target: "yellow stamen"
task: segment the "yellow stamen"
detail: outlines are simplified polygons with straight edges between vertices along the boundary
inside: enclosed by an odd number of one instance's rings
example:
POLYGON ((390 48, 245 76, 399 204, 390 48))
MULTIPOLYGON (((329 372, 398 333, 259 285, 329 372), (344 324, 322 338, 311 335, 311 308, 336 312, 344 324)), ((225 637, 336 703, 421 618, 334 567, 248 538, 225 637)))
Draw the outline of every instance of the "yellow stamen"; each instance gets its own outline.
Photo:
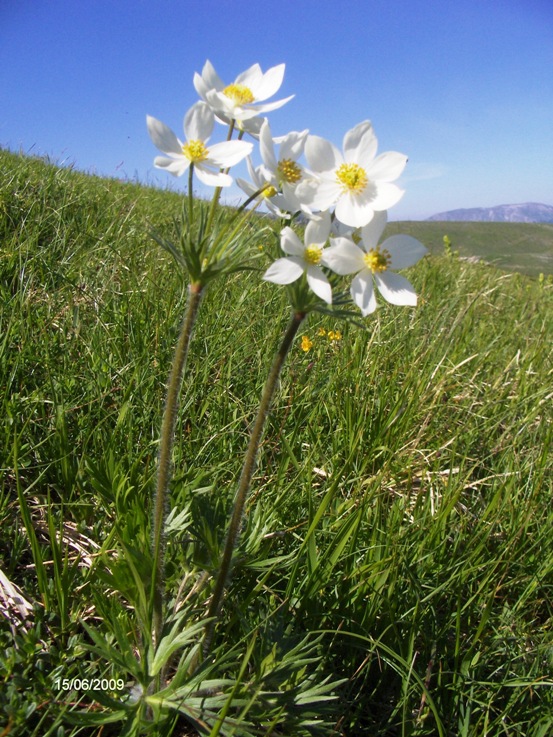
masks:
POLYGON ((248 104, 254 102, 254 96, 251 90, 247 86, 240 84, 230 84, 223 90, 223 94, 230 98, 238 105, 248 104))
POLYGON ((264 189, 262 193, 262 194, 265 198, 269 198, 273 197, 278 194, 278 192, 276 188, 272 185, 267 185, 264 189))
POLYGON ((337 169, 336 174, 337 179, 343 186, 344 191, 349 191, 356 194, 362 192, 366 187, 368 183, 368 178, 364 169, 355 163, 348 164, 344 163, 337 169))
POLYGON ((294 184, 300 180, 302 176, 301 168, 297 163, 290 159, 281 159, 278 163, 277 169, 282 180, 287 183, 294 184))
POLYGON ((363 259, 367 267, 374 273, 378 273, 386 271, 391 261, 391 256, 387 250, 381 251, 378 247, 375 249, 371 249, 368 253, 364 255, 363 259))
POLYGON ((315 244, 312 244, 306 247, 304 255, 305 261, 309 264, 313 265, 317 265, 320 263, 322 256, 322 248, 321 248, 315 244))
POLYGON ((203 142, 199 140, 192 140, 182 146, 183 153, 192 163, 204 161, 208 156, 208 151, 203 142))

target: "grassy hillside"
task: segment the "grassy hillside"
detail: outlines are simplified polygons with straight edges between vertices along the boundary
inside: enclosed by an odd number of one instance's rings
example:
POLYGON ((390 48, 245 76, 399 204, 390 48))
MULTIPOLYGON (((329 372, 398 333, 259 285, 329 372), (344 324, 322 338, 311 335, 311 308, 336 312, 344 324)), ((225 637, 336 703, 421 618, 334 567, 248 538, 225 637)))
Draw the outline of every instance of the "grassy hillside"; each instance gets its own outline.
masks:
POLYGON ((405 233, 420 239, 434 254, 443 253, 443 237, 447 234, 452 243, 452 248, 458 251, 461 257, 477 257, 499 268, 533 276, 553 274, 553 224, 462 222, 443 222, 412 221, 389 223, 387 234, 398 233, 405 233))
MULTIPOLYGON (((97 215, 103 193, 113 193, 106 203, 112 210, 119 203, 132 203, 133 208, 139 205, 137 215, 161 228, 167 225, 171 218, 167 213, 179 213, 182 198, 176 193, 92 176, 48 165, 37 159, 23 157, 0 149, 0 170, 7 179, 4 185, 0 202, 0 228, 13 228, 20 213, 31 203, 34 209, 41 203, 40 189, 55 198, 58 191, 63 200, 63 207, 79 206, 79 197, 83 196, 93 201, 88 220, 97 215), (10 183, 19 190, 15 201, 10 197, 10 183)), ((405 233, 420 239, 433 254, 443 254, 443 235, 448 235, 455 250, 463 257, 475 256, 501 269, 515 271, 535 277, 541 274, 553 274, 553 224, 403 221, 395 221, 388 224, 386 234, 405 233)))
MULTIPOLYGON (((149 552, 152 496, 166 381, 186 302, 186 276, 147 233, 150 222, 171 238, 182 201, 178 195, 93 177, 0 152, 0 407, 0 731, 13 737, 78 737, 226 735, 420 737, 545 737, 553 732, 553 460, 552 447, 553 285, 527 276, 443 255, 444 231, 459 250, 462 232, 497 233, 512 226, 429 223, 404 224, 436 252, 406 272, 421 298, 416 309, 382 306, 361 327, 313 313, 302 332, 312 343, 307 353, 297 340, 286 361, 262 446, 234 570, 210 657, 197 668, 192 654, 202 627, 247 441, 269 365, 290 316, 285 293, 255 272, 241 272, 211 285, 204 298, 190 350, 179 412, 167 536, 167 611, 175 617, 175 656, 166 676, 181 684, 167 716, 147 732, 138 724, 138 704, 149 704, 144 720, 167 712, 141 688, 156 665, 143 654, 140 619, 153 565, 149 552)), ((252 249, 268 264, 272 223, 256 221, 252 249)))

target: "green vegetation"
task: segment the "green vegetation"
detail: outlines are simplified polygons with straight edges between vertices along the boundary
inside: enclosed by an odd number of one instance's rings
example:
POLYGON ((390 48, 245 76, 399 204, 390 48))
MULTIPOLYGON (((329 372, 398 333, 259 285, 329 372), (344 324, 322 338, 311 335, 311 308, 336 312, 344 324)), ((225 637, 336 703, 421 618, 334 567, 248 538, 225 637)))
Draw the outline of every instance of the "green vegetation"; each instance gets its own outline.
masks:
POLYGON ((443 237, 446 233, 451 241, 453 249, 458 251, 460 256, 477 258, 499 268, 533 276, 553 274, 553 224, 523 223, 455 222, 440 222, 420 221, 398 222, 389 223, 387 234, 403 233, 411 235, 422 241, 433 254, 443 253, 443 237))
MULTIPOLYGON (((389 228, 416 235, 434 252, 407 274, 421 297, 416 310, 382 305, 362 328, 312 314, 288 358, 269 420, 220 626, 215 633, 212 661, 194 671, 191 653, 206 611, 249 430, 272 356, 290 316, 285 293, 253 272, 238 273, 207 290, 191 346, 178 420, 166 552, 170 610, 174 612, 175 677, 181 679, 181 703, 170 702, 173 716, 149 732, 153 735, 195 735, 493 736, 546 737, 553 732, 553 506, 552 502, 553 286, 546 281, 445 255, 443 234, 462 255, 471 231, 488 256, 516 243, 497 233, 527 233, 527 253, 538 253, 545 241, 533 241, 532 233, 548 233, 548 226, 488 224, 392 223, 389 228)), ((2 409, 0 512, 0 735, 45 737, 138 734, 110 717, 131 712, 139 681, 137 620, 152 563, 148 556, 155 467, 166 380, 186 302, 186 281, 170 256, 148 235, 150 225, 172 236, 183 199, 175 194, 80 174, 0 151, 0 378, 2 409)), ((261 217, 255 249, 273 250, 272 224, 261 217)))

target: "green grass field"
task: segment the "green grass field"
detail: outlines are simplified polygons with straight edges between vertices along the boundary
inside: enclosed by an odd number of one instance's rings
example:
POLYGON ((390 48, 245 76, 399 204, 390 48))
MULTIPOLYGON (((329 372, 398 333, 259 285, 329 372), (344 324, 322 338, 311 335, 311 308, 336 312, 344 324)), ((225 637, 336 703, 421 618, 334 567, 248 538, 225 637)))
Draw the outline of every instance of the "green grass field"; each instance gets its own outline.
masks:
MULTIPOLYGON (((423 240, 432 253, 407 273, 420 296, 416 310, 382 305, 361 327, 312 313, 302 333, 314 343, 308 353, 293 345, 269 419, 212 659, 198 674, 184 655, 175 667, 182 702, 172 704, 172 717, 147 731, 109 715, 134 713, 141 587, 147 576, 153 482, 166 380, 186 302, 186 276, 148 234, 151 225, 171 238, 181 206, 180 195, 82 174, 0 151, 0 379, 2 410, 0 513, 0 735, 46 737, 132 735, 293 735, 493 737, 546 737, 553 733, 553 452, 553 284, 535 275, 552 273, 553 226, 464 223, 391 223, 388 232, 407 232, 423 240), (461 256, 477 255, 506 269, 444 255, 442 239, 446 232, 461 256)), ((168 610, 174 611, 185 651, 203 621, 246 444, 270 361, 287 323, 289 309, 284 291, 250 270, 209 286, 201 308, 182 390, 166 543, 168 610)), ((253 232, 262 270, 269 262, 273 224, 258 217, 253 232)))
POLYGON ((523 223, 453 222, 390 222, 388 233, 406 233, 423 241, 434 255, 443 253, 443 236, 447 234, 452 243, 452 248, 458 250, 460 257, 475 257, 498 268, 534 276, 553 274, 553 224, 523 223))

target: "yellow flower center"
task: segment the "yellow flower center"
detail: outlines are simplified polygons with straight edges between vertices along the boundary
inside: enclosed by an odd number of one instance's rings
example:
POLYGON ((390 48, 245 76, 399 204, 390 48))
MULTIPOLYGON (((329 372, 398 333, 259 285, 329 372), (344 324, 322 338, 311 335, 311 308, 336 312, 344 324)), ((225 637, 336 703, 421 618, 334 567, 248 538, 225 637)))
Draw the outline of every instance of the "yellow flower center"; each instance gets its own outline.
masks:
POLYGON ((238 105, 248 104, 254 102, 254 96, 251 90, 247 86, 240 84, 230 84, 223 90, 223 94, 230 98, 238 105))
POLYGON ((344 191, 349 191, 356 194, 362 192, 366 187, 368 183, 368 178, 364 169, 355 163, 348 164, 344 163, 337 169, 336 174, 337 179, 342 185, 344 191))
POLYGON ((312 347, 313 343, 307 335, 303 335, 301 341, 301 348, 304 352, 308 352, 312 347))
POLYGON ((320 263, 322 256, 322 251, 323 249, 315 244, 311 244, 305 248, 304 258, 306 262, 311 265, 317 265, 320 263))
POLYGON ((374 249, 371 249, 368 253, 364 255, 363 259, 367 267, 374 273, 379 273, 387 270, 391 260, 391 256, 387 250, 382 251, 378 248, 374 249))
POLYGON ((192 140, 182 146, 183 153, 192 163, 204 161, 208 155, 208 150, 202 141, 198 140, 192 140))
POLYGON ((300 180, 302 176, 301 168, 297 163, 290 159, 283 159, 278 162, 277 168, 281 179, 285 182, 292 184, 294 184, 300 180))

